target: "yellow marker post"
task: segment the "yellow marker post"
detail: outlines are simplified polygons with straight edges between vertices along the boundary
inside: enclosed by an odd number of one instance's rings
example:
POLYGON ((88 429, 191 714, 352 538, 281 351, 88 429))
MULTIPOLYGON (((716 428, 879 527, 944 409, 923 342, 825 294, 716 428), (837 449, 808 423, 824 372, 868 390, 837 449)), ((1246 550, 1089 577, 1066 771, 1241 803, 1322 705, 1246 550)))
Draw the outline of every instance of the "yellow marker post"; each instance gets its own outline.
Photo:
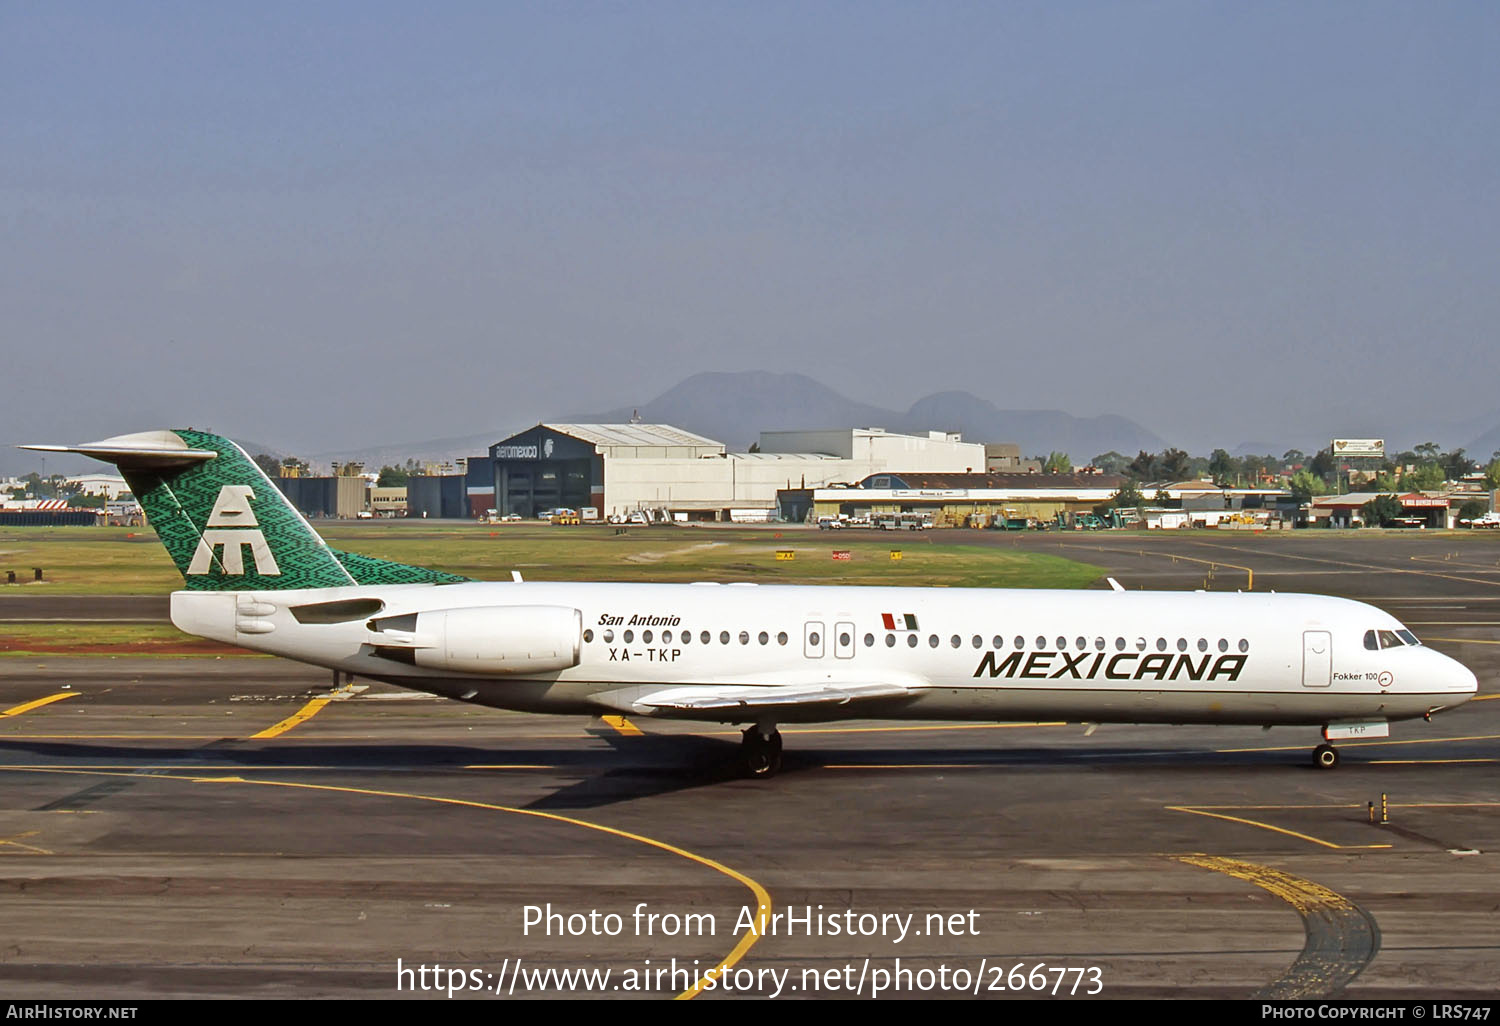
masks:
POLYGON ((902 560, 903 556, 902 550, 890 550, 890 560, 894 561, 898 561, 902 560))

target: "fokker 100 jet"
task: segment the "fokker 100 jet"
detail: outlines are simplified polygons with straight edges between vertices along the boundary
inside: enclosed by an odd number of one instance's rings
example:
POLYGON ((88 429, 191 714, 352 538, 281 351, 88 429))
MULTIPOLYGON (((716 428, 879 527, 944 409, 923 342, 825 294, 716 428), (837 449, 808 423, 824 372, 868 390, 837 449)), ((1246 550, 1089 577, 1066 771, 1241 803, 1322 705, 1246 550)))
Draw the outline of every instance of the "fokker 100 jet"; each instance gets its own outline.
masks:
POLYGON ((127 434, 88 445, 27 447, 79 453, 117 464, 186 581, 171 597, 171 621, 184 632, 394 685, 492 707, 553 714, 649 716, 745 725, 742 752, 746 773, 768 777, 781 767, 780 724, 859 719, 1320 726, 1324 737, 1312 754, 1317 767, 1335 768, 1340 758, 1331 740, 1388 736, 1388 724, 1453 708, 1476 695, 1476 676, 1460 663, 1428 648, 1390 614, 1357 601, 1300 594, 1021 590, 888 587, 482 581, 330 549, 238 445, 196 429, 127 434))

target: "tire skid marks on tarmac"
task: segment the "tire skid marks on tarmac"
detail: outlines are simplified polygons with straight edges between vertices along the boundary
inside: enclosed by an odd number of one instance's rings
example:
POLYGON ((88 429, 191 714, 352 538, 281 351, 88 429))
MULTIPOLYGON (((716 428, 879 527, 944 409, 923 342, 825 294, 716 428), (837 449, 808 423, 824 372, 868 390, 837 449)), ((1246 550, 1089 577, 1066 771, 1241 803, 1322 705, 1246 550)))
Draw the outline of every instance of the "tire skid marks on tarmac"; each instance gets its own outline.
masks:
POLYGON ((1373 960, 1380 947, 1380 933, 1375 920, 1368 912, 1345 897, 1321 885, 1266 866, 1223 857, 1194 855, 1174 857, 1178 861, 1248 881, 1291 904, 1302 918, 1307 941, 1292 965, 1279 977, 1250 996, 1255 999, 1290 1000, 1336 997, 1373 960))

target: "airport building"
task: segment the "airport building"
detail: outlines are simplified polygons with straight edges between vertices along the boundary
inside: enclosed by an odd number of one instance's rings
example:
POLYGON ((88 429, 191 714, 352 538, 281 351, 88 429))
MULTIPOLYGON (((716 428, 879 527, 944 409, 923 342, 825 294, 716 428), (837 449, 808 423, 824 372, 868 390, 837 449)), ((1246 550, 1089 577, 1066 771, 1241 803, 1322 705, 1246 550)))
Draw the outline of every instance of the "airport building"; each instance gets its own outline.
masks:
MULTIPOLYGON (((872 517, 890 513, 927 514, 935 526, 988 526, 995 517, 1013 517, 1051 520, 1059 513, 1084 513, 1113 496, 1126 480, 1121 476, 1098 473, 1041 474, 1033 473, 1007 474, 954 473, 922 474, 886 472, 869 475, 854 487, 817 488, 811 491, 811 514, 815 517, 872 517)), ((783 497, 783 513, 797 513, 799 496, 794 493, 783 497)))
POLYGON ((821 431, 767 432, 762 434, 758 452, 728 453, 723 443, 666 424, 543 424, 496 443, 488 450, 494 485, 493 506, 500 514, 517 514, 529 518, 551 508, 596 508, 602 517, 623 516, 648 510, 678 520, 728 521, 766 519, 777 510, 777 491, 855 481, 890 468, 930 472, 961 472, 984 466, 984 446, 964 442, 955 434, 904 435, 873 428, 821 431))

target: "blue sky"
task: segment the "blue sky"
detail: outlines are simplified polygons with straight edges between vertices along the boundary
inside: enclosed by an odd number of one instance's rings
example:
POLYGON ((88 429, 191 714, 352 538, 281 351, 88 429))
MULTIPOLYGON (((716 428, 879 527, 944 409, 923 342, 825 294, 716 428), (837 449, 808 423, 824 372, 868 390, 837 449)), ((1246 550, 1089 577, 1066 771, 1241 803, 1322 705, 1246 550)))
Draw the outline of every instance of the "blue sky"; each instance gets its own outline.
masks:
POLYGON ((802 371, 859 400, 899 408, 940 389, 967 389, 1004 407, 1124 414, 1193 451, 1259 439, 1308 447, 1337 434, 1461 445, 1500 421, 1496 376, 1500 9, 1490 4, 291 3, 0 3, 0 298, 7 369, 0 442, 75 440, 190 423, 306 451, 518 428, 540 419, 644 402, 698 370, 802 371))

